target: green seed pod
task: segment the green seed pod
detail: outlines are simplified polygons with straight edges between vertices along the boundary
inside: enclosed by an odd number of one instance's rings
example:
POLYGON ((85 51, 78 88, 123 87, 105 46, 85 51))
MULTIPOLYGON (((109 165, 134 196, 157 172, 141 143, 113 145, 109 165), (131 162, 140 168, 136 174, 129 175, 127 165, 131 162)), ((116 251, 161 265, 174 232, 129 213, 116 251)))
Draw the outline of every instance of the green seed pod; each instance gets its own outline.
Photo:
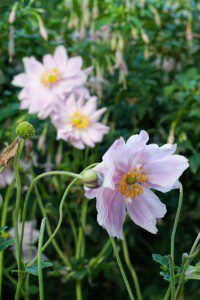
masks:
POLYGON ((16 134, 23 139, 30 139, 34 136, 35 132, 33 125, 26 121, 22 121, 24 122, 19 123, 16 128, 16 134))
POLYGON ((92 189, 100 187, 102 183, 102 178, 98 175, 96 171, 92 170, 89 170, 85 171, 82 175, 82 180, 85 186, 92 189))

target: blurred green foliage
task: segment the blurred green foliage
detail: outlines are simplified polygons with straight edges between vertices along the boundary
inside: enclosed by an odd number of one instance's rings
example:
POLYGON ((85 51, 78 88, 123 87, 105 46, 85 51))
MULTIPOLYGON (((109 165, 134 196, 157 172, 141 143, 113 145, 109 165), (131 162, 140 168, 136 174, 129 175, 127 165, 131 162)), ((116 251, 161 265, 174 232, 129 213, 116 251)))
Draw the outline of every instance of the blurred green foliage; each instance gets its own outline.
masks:
MULTIPOLYGON (((118 136, 126 138, 142 129, 146 129, 150 136, 150 141, 160 144, 173 141, 178 144, 178 151, 190 159, 190 167, 182 178, 184 190, 184 204, 176 239, 176 264, 180 265, 181 253, 188 251, 199 229, 200 204, 199 199, 200 139, 200 97, 199 20, 200 6, 198 1, 170 0, 127 1, 123 0, 87 0, 18 1, 14 22, 9 23, 9 16, 15 2, 9 0, 0 2, 0 123, 0 135, 1 147, 13 141, 16 124, 22 120, 33 122, 36 132, 31 153, 32 161, 37 161, 33 168, 36 174, 51 168, 70 170, 74 172, 80 171, 87 165, 101 160, 101 156, 118 136), (20 111, 17 96, 19 91, 11 85, 12 77, 23 70, 22 57, 33 55, 40 59, 46 53, 52 53, 55 47, 61 44, 65 45, 70 56, 79 55, 83 57, 85 67, 94 66, 91 80, 88 84, 91 91, 99 96, 99 103, 109 108, 104 121, 108 121, 111 131, 104 139, 103 143, 85 151, 76 150, 66 143, 56 142, 56 132, 48 120, 40 121, 33 115, 28 115, 26 111, 20 111), (44 40, 40 33, 41 26, 45 26, 48 33, 48 40, 44 40)), ((83 299, 124 299, 128 298, 110 247, 105 248, 105 259, 98 261, 98 254, 106 243, 108 234, 96 223, 95 200, 87 203, 88 210, 85 231, 85 255, 78 261, 74 256, 74 241, 70 225, 72 221, 78 227, 83 192, 79 184, 73 189, 65 209, 65 219, 57 240, 64 253, 70 257, 72 269, 68 270, 63 266, 52 247, 48 248, 45 254, 53 262, 53 268, 45 272, 45 287, 46 299, 74 299, 74 279, 83 279, 83 299)), ((162 299, 166 284, 159 275, 159 268, 152 260, 151 253, 169 254, 169 240, 178 200, 178 190, 165 194, 159 194, 162 201, 167 205, 168 211, 167 216, 158 224, 159 232, 155 237, 126 220, 125 228, 131 260, 136 267, 144 296, 148 300, 162 299)), ((58 216, 58 203, 67 181, 54 177, 53 182, 46 180, 38 185, 46 211, 50 217, 52 228, 55 228, 58 216)), ((186 299, 195 300, 200 298, 200 283, 195 281, 186 285, 186 299)), ((34 194, 29 209, 29 218, 42 219, 34 194)), ((14 286, 5 275, 4 286, 4 300, 13 297, 14 286)), ((25 173, 22 168, 22 180, 25 187, 29 182, 31 174, 30 168, 25 173)), ((33 278, 29 289, 34 298, 37 291, 37 281, 33 278)), ((5 258, 5 266, 9 267, 15 260, 10 252, 5 258)), ((8 226, 12 224, 12 213, 14 198, 9 205, 8 226)), ((27 145, 26 158, 30 145, 27 145)), ((5 188, 0 194, 5 195, 5 188)))

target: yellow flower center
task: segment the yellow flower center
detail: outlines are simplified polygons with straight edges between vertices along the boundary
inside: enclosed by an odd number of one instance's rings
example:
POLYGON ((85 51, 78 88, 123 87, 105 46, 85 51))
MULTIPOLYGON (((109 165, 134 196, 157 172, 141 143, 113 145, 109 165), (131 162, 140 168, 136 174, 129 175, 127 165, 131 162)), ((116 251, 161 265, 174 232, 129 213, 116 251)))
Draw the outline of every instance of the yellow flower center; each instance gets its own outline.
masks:
POLYGON ((71 120, 72 125, 78 129, 84 129, 88 127, 89 125, 89 121, 88 117, 87 117, 83 114, 77 111, 78 112, 76 112, 72 115, 71 120))
POLYGON ((61 79, 60 76, 60 72, 55 68, 51 69, 48 69, 43 72, 40 77, 41 82, 46 86, 50 87, 53 83, 54 84, 61 79))
POLYGON ((127 172, 117 184, 118 186, 118 190, 119 190, 121 194, 125 196, 125 198, 133 198, 142 194, 143 192, 143 188, 141 185, 142 182, 145 187, 145 183, 148 179, 148 176, 146 172, 142 166, 138 167, 140 168, 134 167, 135 168, 131 171, 127 172))

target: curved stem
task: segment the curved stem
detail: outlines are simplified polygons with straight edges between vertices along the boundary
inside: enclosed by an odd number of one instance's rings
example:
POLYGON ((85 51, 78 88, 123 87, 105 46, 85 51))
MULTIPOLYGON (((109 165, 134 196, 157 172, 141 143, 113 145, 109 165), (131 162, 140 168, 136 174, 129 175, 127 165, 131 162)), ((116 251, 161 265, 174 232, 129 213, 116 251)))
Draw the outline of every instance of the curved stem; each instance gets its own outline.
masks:
POLYGON ((44 300, 44 292, 43 283, 42 266, 42 260, 41 262, 42 254, 42 248, 44 232, 45 228, 45 224, 46 218, 43 218, 41 224, 39 237, 38 248, 38 272, 39 288, 39 294, 40 300, 44 300))
POLYGON ((171 236, 171 245, 170 262, 170 267, 171 285, 171 299, 174 300, 175 300, 175 282, 174 265, 174 248, 175 236, 179 219, 182 206, 183 198, 183 189, 181 183, 180 184, 180 188, 179 201, 177 210, 175 219, 171 236))
POLYGON ((24 233, 24 229, 26 217, 27 208, 30 195, 36 183, 41 179, 47 176, 56 175, 60 175, 69 176, 77 178, 80 178, 80 175, 69 172, 61 171, 50 171, 52 172, 48 172, 41 174, 34 179, 31 184, 26 195, 26 196, 23 209, 22 220, 21 238, 20 243, 20 254, 22 253, 22 249, 24 233))
POLYGON ((124 239, 122 241, 122 246, 125 262, 130 271, 131 275, 132 276, 135 287, 137 298, 138 300, 142 300, 142 296, 140 287, 138 279, 137 274, 132 264, 131 263, 128 250, 126 239, 124 234, 124 239))
MULTIPOLYGON (((7 189, 5 196, 5 198, 3 204, 2 212, 1 217, 1 227, 5 226, 6 225, 7 213, 8 205, 10 198, 10 196, 14 186, 14 183, 12 183, 7 189)), ((2 296, 2 287, 3 271, 3 251, 1 251, 0 254, 0 300, 1 300, 2 296)))
MULTIPOLYGON (((81 174, 79 175, 72 173, 70 173, 71 174, 74 174, 74 177, 77 177, 69 184, 64 193, 60 203, 59 210, 59 220, 57 226, 52 235, 47 241, 42 248, 42 251, 44 251, 52 241, 56 235, 59 230, 62 223, 63 215, 63 209, 64 203, 70 189, 75 182, 80 178, 82 173, 88 169, 89 169, 96 165, 96 163, 93 164, 89 166, 81 172, 81 174)), ((28 265, 28 266, 32 266, 35 262, 37 259, 37 254, 36 256, 28 265)), ((66 173, 70 174, 69 173, 69 172, 64 172, 66 175, 66 173)), ((51 173, 53 172, 48 172, 51 173)))
MULTIPOLYGON (((45 216, 46 220, 46 225, 48 236, 51 237, 52 233, 52 232, 49 220, 47 216, 47 214, 41 198, 40 195, 39 191, 36 185, 35 186, 35 191, 38 203, 43 217, 44 218, 45 216)), ((52 240, 52 243, 54 248, 63 262, 66 266, 70 266, 70 264, 68 260, 62 252, 59 246, 56 241, 57 240, 52 240)))
MULTIPOLYGON (((65 191, 61 200, 59 208, 59 220, 56 228, 51 236, 47 241, 42 248, 42 251, 44 251, 52 241, 56 235, 59 230, 62 223, 63 215, 63 207, 64 203, 69 191, 72 186, 78 179, 79 178, 75 178, 68 186, 65 191)), ((38 255, 36 255, 36 257, 27 265, 30 266, 31 266, 36 262, 38 255)))
POLYGON ((119 255, 116 244, 115 243, 114 238, 110 237, 110 238, 113 248, 116 258, 120 271, 124 281, 126 287, 130 298, 132 300, 134 300, 134 297, 131 290, 128 280, 126 275, 120 258, 119 255))

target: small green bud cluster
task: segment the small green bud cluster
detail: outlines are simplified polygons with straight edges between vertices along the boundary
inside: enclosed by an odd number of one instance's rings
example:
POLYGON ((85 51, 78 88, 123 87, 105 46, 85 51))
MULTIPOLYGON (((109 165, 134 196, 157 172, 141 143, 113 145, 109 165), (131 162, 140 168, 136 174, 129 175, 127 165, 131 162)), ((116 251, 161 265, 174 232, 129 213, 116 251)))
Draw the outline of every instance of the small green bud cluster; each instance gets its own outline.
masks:
POLYGON ((33 125, 26 121, 22 121, 24 122, 19 123, 16 128, 16 134, 23 139, 30 139, 35 135, 35 131, 33 125))

